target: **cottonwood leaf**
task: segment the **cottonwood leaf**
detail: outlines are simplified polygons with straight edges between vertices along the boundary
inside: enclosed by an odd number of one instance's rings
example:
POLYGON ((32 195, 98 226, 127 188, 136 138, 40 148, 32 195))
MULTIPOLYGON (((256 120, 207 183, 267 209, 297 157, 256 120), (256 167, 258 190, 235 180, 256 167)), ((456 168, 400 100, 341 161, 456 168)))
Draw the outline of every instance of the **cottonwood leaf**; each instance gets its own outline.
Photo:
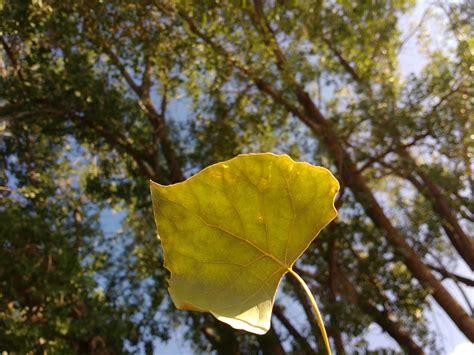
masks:
POLYGON ((334 204, 334 197, 339 188, 339 183, 329 170, 302 162, 294 162, 289 156, 263 153, 242 155, 206 168, 186 181, 167 186, 151 182, 151 187, 154 215, 164 251, 165 261, 164 266, 171 272, 169 291, 176 308, 210 312, 220 320, 236 328, 259 334, 265 334, 270 329, 272 308, 279 282, 318 234, 337 214, 334 204))

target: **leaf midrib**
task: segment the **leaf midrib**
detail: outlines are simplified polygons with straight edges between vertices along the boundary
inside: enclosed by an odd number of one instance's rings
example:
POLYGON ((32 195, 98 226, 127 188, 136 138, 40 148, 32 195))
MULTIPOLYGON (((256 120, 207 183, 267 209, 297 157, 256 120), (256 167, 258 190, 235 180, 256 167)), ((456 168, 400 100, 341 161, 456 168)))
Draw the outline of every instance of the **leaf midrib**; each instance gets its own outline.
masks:
POLYGON ((271 259, 282 267, 290 271, 291 267, 282 262, 271 254, 262 249, 258 246, 247 239, 232 232, 220 226, 212 224, 208 222, 199 214, 191 210, 181 202, 171 200, 164 197, 160 195, 159 198, 165 201, 179 205, 191 214, 197 217, 202 223, 211 228, 217 229, 224 233, 228 235, 244 242, 250 246, 257 250, 262 254, 271 259))

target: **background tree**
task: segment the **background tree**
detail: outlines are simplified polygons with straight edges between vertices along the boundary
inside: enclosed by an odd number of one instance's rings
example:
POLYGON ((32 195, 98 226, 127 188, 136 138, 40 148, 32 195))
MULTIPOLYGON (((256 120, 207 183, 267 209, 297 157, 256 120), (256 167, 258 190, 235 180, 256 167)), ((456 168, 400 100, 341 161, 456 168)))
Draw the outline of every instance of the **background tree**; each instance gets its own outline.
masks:
POLYGON ((205 166, 242 152, 275 151, 330 168, 340 180, 342 189, 337 201, 340 217, 319 238, 296 266, 317 295, 337 354, 365 348, 364 333, 375 322, 408 353, 440 349, 425 314, 436 302, 464 335, 474 342, 474 320, 466 288, 474 281, 454 272, 457 264, 473 269, 472 214, 472 92, 468 83, 473 70, 471 9, 468 1, 430 7, 446 30, 444 48, 436 49, 426 37, 418 41, 430 59, 420 74, 402 77, 397 56, 423 22, 404 38, 398 21, 415 5, 409 1, 377 2, 311 2, 245 1, 227 4, 213 2, 121 1, 6 1, 1 8, 0 104, 2 165, 1 216, 1 346, 10 351, 67 350, 117 353, 143 345, 148 352, 156 338, 169 339, 171 328, 181 326, 194 349, 231 353, 258 351, 271 354, 286 351, 314 353, 324 349, 308 301, 288 278, 276 309, 273 330, 262 338, 242 333, 217 322, 210 316, 175 311, 166 293, 166 273, 152 217, 148 178, 166 184, 181 181, 205 166), (101 210, 122 210, 122 232, 107 236, 99 222, 101 210), (294 322, 289 303, 308 318, 303 327, 294 322), (464 299, 457 299, 444 279, 454 282, 464 299))

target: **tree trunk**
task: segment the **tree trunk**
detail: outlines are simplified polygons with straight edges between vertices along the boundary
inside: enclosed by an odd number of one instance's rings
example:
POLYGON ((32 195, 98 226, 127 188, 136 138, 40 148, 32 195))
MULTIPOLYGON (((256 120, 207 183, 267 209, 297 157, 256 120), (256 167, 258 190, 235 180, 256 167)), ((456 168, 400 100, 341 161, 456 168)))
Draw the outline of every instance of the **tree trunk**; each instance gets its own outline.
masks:
POLYGON ((433 297, 470 341, 474 341, 474 321, 442 284, 432 273, 430 269, 421 259, 394 227, 363 178, 358 172, 356 166, 349 155, 344 149, 337 135, 330 124, 324 117, 315 105, 307 93, 300 88, 296 88, 298 100, 304 109, 304 114, 299 117, 313 132, 319 136, 335 160, 343 183, 352 190, 357 200, 363 207, 365 211, 379 229, 384 230, 388 239, 398 250, 403 257, 404 263, 415 277, 422 283, 431 288, 433 297))
MULTIPOLYGON (((420 192, 431 201, 435 212, 444 220, 443 227, 448 237, 456 250, 472 270, 474 270, 474 245, 459 224, 455 216, 452 212, 447 199, 442 192, 422 170, 416 163, 407 150, 406 147, 402 147, 398 141, 400 147, 397 151, 399 155, 407 160, 411 169, 415 170, 417 174, 425 185, 424 187, 413 175, 409 173, 405 176, 400 176, 411 181, 420 192)), ((323 38, 323 40, 329 48, 335 55, 341 65, 356 83, 362 86, 368 93, 372 98, 372 91, 370 85, 367 80, 357 73, 351 65, 333 45, 328 39, 323 38)))
POLYGON ((474 269, 474 245, 459 224, 455 216, 452 212, 448 201, 446 197, 443 193, 413 160, 409 153, 404 149, 400 149, 399 154, 408 161, 408 165, 418 176, 421 180, 421 182, 417 180, 415 176, 408 171, 403 177, 407 178, 417 189, 421 193, 431 202, 434 210, 442 219, 443 228, 455 249, 473 271, 474 269))

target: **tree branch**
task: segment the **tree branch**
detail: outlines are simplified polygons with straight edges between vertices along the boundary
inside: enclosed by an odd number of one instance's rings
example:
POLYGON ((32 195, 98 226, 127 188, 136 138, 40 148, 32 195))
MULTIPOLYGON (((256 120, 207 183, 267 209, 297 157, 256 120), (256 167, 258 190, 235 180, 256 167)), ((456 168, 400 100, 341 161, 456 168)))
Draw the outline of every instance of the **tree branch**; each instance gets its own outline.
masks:
POLYGON ((9 59, 13 66, 13 70, 14 74, 17 74, 20 79, 21 83, 25 81, 24 73, 23 75, 20 64, 15 54, 2 34, 1 36, 0 34, 0 41, 9 59))
POLYGON ((336 48, 335 48, 330 40, 324 36, 321 37, 323 41, 333 53, 336 57, 341 65, 346 71, 355 81, 359 82, 363 81, 359 75, 349 62, 345 59, 340 51, 336 48))
POLYGON ((273 325, 272 324, 270 330, 266 334, 258 336, 257 340, 264 355, 286 355, 278 336, 273 325))
MULTIPOLYGON (((339 280, 337 278, 336 250, 335 239, 330 239, 329 244, 327 259, 329 268, 329 293, 331 304, 336 305, 337 301, 336 294, 337 296, 337 284, 339 280)), ((346 353, 344 347, 338 321, 338 316, 337 311, 331 314, 331 329, 333 329, 332 334, 334 341, 337 355, 343 355, 346 353)))
POLYGON ((342 291, 350 301, 354 303, 366 313, 372 316, 376 322, 380 325, 382 329, 390 335, 403 349, 407 350, 409 354, 424 354, 423 350, 415 342, 411 337, 410 333, 398 322, 394 320, 397 319, 384 308, 382 312, 369 300, 358 292, 356 288, 342 272, 339 272, 339 279, 341 282, 341 289, 342 291))
POLYGON ((474 287, 474 280, 457 274, 449 271, 446 269, 442 267, 438 267, 434 265, 430 264, 426 264, 432 269, 440 274, 445 278, 453 279, 454 280, 462 283, 468 286, 473 287, 474 287))
POLYGON ((428 9, 424 11, 418 23, 407 35, 400 43, 400 44, 397 50, 397 54, 399 54, 402 50, 403 48, 418 31, 422 26, 429 12, 428 9))
POLYGON ((168 165, 170 172, 170 181, 174 183, 176 182, 183 181, 185 178, 172 143, 169 138, 168 132, 164 118, 158 112, 154 106, 150 94, 150 79, 152 67, 148 61, 148 68, 145 68, 144 81, 141 85, 137 84, 133 79, 112 49, 105 43, 103 43, 104 51, 111 57, 112 61, 124 78, 130 87, 135 93, 139 99, 139 104, 140 106, 147 116, 154 130, 155 135, 158 137, 162 151, 168 165))
POLYGON ((377 155, 372 157, 365 162, 357 171, 360 174, 368 168, 372 166, 374 163, 379 162, 389 154, 396 151, 401 148, 408 148, 414 145, 423 139, 430 135, 430 131, 424 132, 426 133, 416 135, 411 142, 403 144, 399 146, 392 144, 385 150, 377 155))
MULTIPOLYGON (((396 321, 394 315, 387 310, 386 306, 382 304, 383 311, 380 311, 372 300, 368 299, 366 295, 362 295, 357 289, 355 285, 350 281, 341 269, 337 261, 337 257, 332 255, 332 269, 331 271, 338 281, 337 286, 337 290, 351 303, 352 303, 368 315, 403 348, 407 350, 409 354, 424 354, 423 350, 416 343, 411 337, 408 331, 404 328, 402 324, 396 321)), ((316 279, 316 275, 312 274, 312 279, 316 279)))
MULTIPOLYGON (((445 222, 443 226, 449 239, 458 253, 466 262, 473 271, 474 269, 474 245, 469 239, 448 207, 447 200, 440 190, 419 167, 414 160, 409 154, 406 148, 400 142, 396 142, 397 153, 402 157, 408 160, 415 169, 417 173, 423 181, 426 188, 420 184, 415 185, 420 192, 431 201, 434 210, 445 222), (430 193, 426 193, 427 189, 430 193)), ((341 64, 357 83, 367 86, 369 91, 369 95, 371 95, 371 90, 365 78, 359 75, 349 64, 340 53, 337 56, 341 64)), ((456 86, 451 89, 448 93, 441 97, 438 103, 434 105, 430 112, 432 114, 437 110, 439 106, 460 88, 460 82, 456 86)), ((381 157, 377 156, 371 159, 379 162, 388 152, 381 157)), ((357 169, 359 173, 365 169, 365 164, 361 169, 357 169)), ((474 340, 474 330, 471 335, 474 340)), ((417 142, 415 139, 413 144, 417 142)))
POLYGON ((281 306, 275 304, 273 309, 273 313, 280 322, 288 331, 300 346, 304 354, 311 355, 317 354, 311 347, 304 336, 302 336, 285 315, 281 306))
POLYGON ((66 109, 60 109, 50 104, 36 102, 35 105, 36 109, 32 111, 27 111, 19 112, 14 116, 18 119, 27 118, 31 116, 41 116, 43 115, 61 118, 68 118, 77 124, 86 124, 91 129, 97 133, 107 141, 112 146, 132 157, 139 169, 146 178, 155 178, 161 181, 167 181, 160 175, 160 171, 155 171, 149 166, 147 162, 149 158, 143 155, 144 153, 136 149, 129 143, 127 141, 126 137, 122 136, 118 132, 109 130, 101 125, 96 121, 90 120, 87 116, 72 112, 66 109))

